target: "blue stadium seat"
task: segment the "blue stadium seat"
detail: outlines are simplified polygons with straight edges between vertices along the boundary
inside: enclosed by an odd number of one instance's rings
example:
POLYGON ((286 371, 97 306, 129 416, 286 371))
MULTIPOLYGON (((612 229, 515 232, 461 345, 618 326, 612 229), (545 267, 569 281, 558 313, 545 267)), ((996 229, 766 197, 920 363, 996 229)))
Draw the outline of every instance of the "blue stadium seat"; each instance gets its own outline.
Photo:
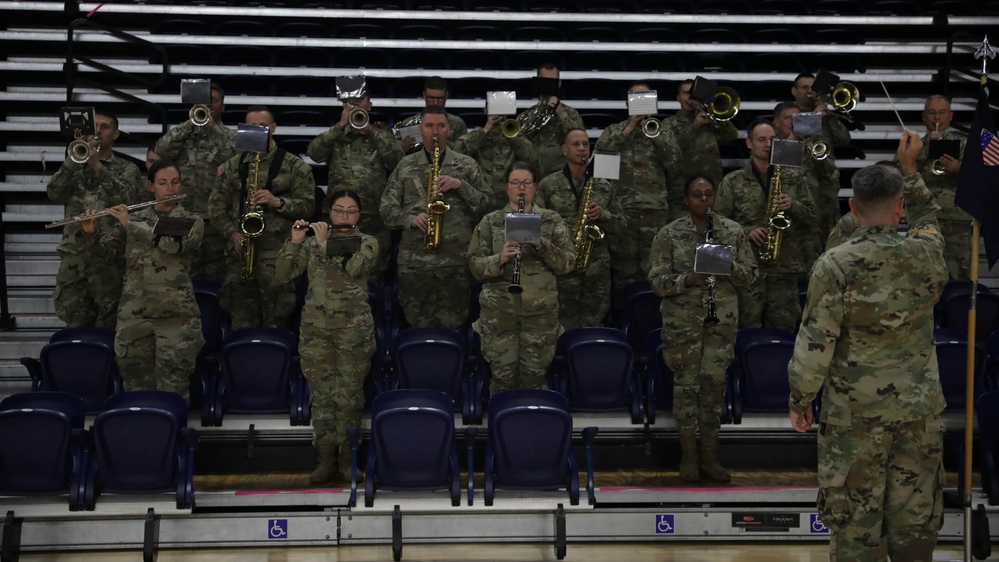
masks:
POLYGON ((743 44, 748 42, 744 34, 734 29, 726 28, 706 28, 689 31, 687 34, 687 39, 689 43, 724 44, 743 44))
POLYGON ((515 42, 548 41, 565 41, 564 34, 559 29, 549 26, 522 26, 512 29, 510 35, 510 39, 515 42))
POLYGON ((122 391, 123 385, 115 360, 114 330, 103 328, 71 328, 59 331, 52 335, 49 343, 42 348, 39 359, 23 357, 19 360, 27 369, 32 379, 32 390, 67 392, 82 397, 87 413, 93 413, 99 411, 107 397, 122 391))
POLYGON ((729 387, 731 391, 732 417, 735 424, 741 423, 743 411, 750 412, 786 412, 789 393, 787 374, 787 367, 793 348, 795 336, 791 332, 769 328, 751 328, 737 331, 733 361, 728 371, 729 387))
MULTIPOLYGON (((213 59, 212 51, 206 47, 201 45, 163 45, 167 58, 166 62, 170 65, 201 65, 210 64, 213 59)), ((153 52, 149 59, 149 63, 158 64, 163 62, 157 52, 153 52)), ((172 89, 174 93, 178 89, 172 89)))
POLYGON ((388 50, 379 48, 372 48, 358 47, 356 48, 342 48, 336 51, 335 56, 336 63, 339 67, 348 68, 360 68, 364 69, 383 68, 393 68, 393 58, 388 50))
MULTIPOLYGON (((934 306, 934 319, 936 327, 951 328, 947 321, 946 302, 951 296, 961 294, 967 294, 970 289, 970 284, 966 281, 949 281, 945 286, 938 301, 934 306)), ((979 294, 989 292, 989 288, 981 283, 977 283, 976 287, 979 294)), ((962 324, 966 324, 966 319, 962 324)))
POLYGON ((719 52, 715 53, 692 53, 687 56, 686 61, 688 70, 692 72, 707 71, 730 72, 746 72, 746 66, 741 55, 730 53, 719 52))
POLYGON ((694 9, 696 13, 709 15, 716 14, 726 14, 733 15, 750 14, 752 11, 750 3, 744 0, 704 0, 694 3, 694 9))
MULTIPOLYGON (((481 99, 485 100, 487 91, 502 91, 510 89, 509 82, 489 77, 464 77, 452 80, 449 84, 449 95, 454 98, 475 99, 481 99)), ((452 57, 452 67, 456 69, 455 62, 457 54, 452 57)))
POLYGON ((812 15, 857 16, 866 14, 863 4, 857 0, 816 0, 812 6, 812 15))
MULTIPOLYGON (((984 343, 994 331, 999 330, 999 296, 989 291, 978 291, 976 298, 976 321, 975 326, 977 343, 984 343)), ((957 330, 967 335, 968 331, 969 305, 969 292, 962 292, 948 296, 944 304, 946 319, 946 326, 953 330, 957 330)))
POLYGON ((586 26, 570 29, 567 34, 567 41, 590 43, 623 42, 628 41, 623 32, 615 28, 603 26, 586 26))
POLYGON ((626 64, 629 70, 634 71, 657 72, 683 72, 686 67, 683 59, 679 54, 663 51, 643 51, 628 54, 626 64))
POLYGON ((228 315, 220 308, 220 283, 212 281, 193 281, 194 293, 201 315, 202 332, 204 343, 199 353, 195 370, 191 377, 190 392, 190 403, 192 408, 201 408, 201 425, 205 426, 213 423, 214 392, 217 386, 220 369, 219 363, 223 340, 229 329, 228 315))
POLYGON ((391 35, 390 29, 383 25, 374 23, 352 23, 331 27, 331 36, 339 38, 356 39, 389 39, 391 35))
POLYGON ((259 20, 229 20, 218 23, 214 28, 214 35, 230 36, 261 37, 270 37, 272 34, 272 26, 259 20))
POLYGON ((978 398, 976 406, 981 452, 983 461, 981 469, 981 479, 983 489, 988 496, 990 505, 999 505, 999 391, 991 391, 983 394, 978 398))
POLYGON ((274 35, 278 37, 305 38, 326 38, 331 36, 331 28, 325 24, 313 22, 290 22, 278 24, 274 29, 274 35))
POLYGON ((618 0, 584 0, 582 3, 582 11, 588 13, 610 13, 608 14, 621 13, 630 14, 636 12, 636 5, 634 2, 618 0))
POLYGON ((812 43, 833 45, 831 44, 847 45, 864 43, 862 36, 854 30, 842 28, 826 28, 810 30, 804 36, 805 42, 812 43))
POLYGON ((418 40, 437 41, 450 39, 450 33, 446 28, 438 25, 428 24, 412 24, 399 26, 394 32, 393 37, 398 40, 418 40))
POLYGON ((150 33, 156 35, 212 35, 212 26, 203 20, 193 19, 163 19, 153 23, 150 29, 150 33))
POLYGON ((804 43, 805 41, 801 33, 795 29, 791 28, 766 28, 753 31, 746 37, 752 43, 784 45, 791 47, 804 43))
POLYGON ((436 49, 421 49, 414 48, 410 49, 400 49, 395 52, 395 67, 403 69, 418 69, 436 72, 440 70, 447 70, 450 66, 450 57, 445 51, 436 49))
POLYGON ((640 13, 659 14, 695 14, 692 2, 685 0, 642 0, 637 7, 640 13))
POLYGON ((468 424, 475 416, 473 395, 469 386, 470 382, 467 360, 467 344, 464 337, 458 331, 442 328, 409 328, 399 332, 394 338, 392 355, 394 363, 394 371, 391 376, 390 388, 436 390, 446 393, 455 404, 461 405, 463 421, 468 424))
POLYGON ((267 96, 272 94, 273 78, 269 77, 250 75, 228 75, 219 78, 218 83, 225 91, 227 96, 247 95, 254 96, 267 96))
POLYGON ((808 60, 808 64, 810 68, 819 68, 834 72, 842 73, 863 72, 867 69, 859 58, 852 54, 848 53, 821 53, 810 56, 808 60))
POLYGON ((283 47, 276 50, 273 56, 272 63, 276 66, 300 68, 327 68, 333 66, 332 59, 329 50, 323 48, 313 47, 305 47, 294 46, 290 47, 283 47))
MULTIPOLYGON (((967 373, 967 341, 966 334, 950 329, 935 329, 934 334, 938 366, 941 385, 948 410, 956 410, 963 411, 966 405, 967 373)), ((985 377, 985 367, 987 355, 987 349, 981 344, 975 344, 973 373, 974 387, 973 396, 977 398, 980 394, 986 390, 985 377)))
POLYGON ((102 493, 155 494, 169 492, 175 495, 177 509, 191 509, 194 503, 193 474, 197 432, 187 426, 187 406, 183 396, 175 393, 156 391, 132 391, 110 397, 95 419, 91 432, 94 443, 93 459, 89 466, 85 486, 85 508, 93 511, 97 497, 102 493))
POLYGON ((625 58, 623 57, 621 52, 593 50, 587 50, 570 53, 565 57, 567 67, 577 71, 586 71, 613 72, 626 70, 625 58))
MULTIPOLYGON (((329 97, 335 95, 335 88, 332 81, 328 77, 296 75, 277 78, 275 81, 272 77, 275 94, 284 96, 329 97)), ((332 106, 331 110, 334 115, 330 116, 337 118, 339 117, 336 106, 332 106)))
POLYGON ((0 496, 68 495, 69 510, 78 511, 83 507, 84 477, 89 459, 89 441, 87 432, 84 428, 85 418, 83 399, 69 393, 40 391, 10 395, 0 403, 0 467, 0 496))
MULTIPOLYGON (((276 123, 285 128, 285 133, 288 132, 287 127, 301 126, 309 126, 328 127, 335 121, 327 111, 321 110, 285 110, 279 112, 275 117, 276 123)), ((337 118, 339 118, 339 112, 337 112, 337 118)))
POLYGON ((502 27, 487 25, 467 25, 457 27, 453 30, 452 35, 453 40, 466 42, 483 41, 505 41, 509 39, 508 33, 502 27))
POLYGON ((747 57, 747 69, 752 72, 791 73, 797 74, 806 70, 798 54, 790 52, 784 53, 760 53, 751 55, 747 57))
POLYGON ((580 112, 580 116, 587 128, 604 129, 613 124, 623 121, 625 116, 621 114, 598 112, 585 112, 580 112))
POLYGON ((682 43, 686 41, 686 35, 680 29, 669 27, 646 27, 633 30, 628 33, 628 38, 630 42, 637 43, 682 43))
POLYGON ((662 298, 654 293, 650 284, 646 281, 638 281, 626 285, 622 290, 623 315, 621 328, 627 335, 629 341, 637 356, 644 358, 650 350, 645 347, 649 333, 662 328, 662 317, 661 308, 662 298))
POLYGON ((893 16, 919 16, 924 14, 922 7, 915 0, 880 0, 867 5, 867 13, 872 15, 893 16))
MULTIPOLYGON (((570 98, 576 100, 624 100, 626 86, 617 80, 601 78, 581 78, 583 79, 568 80, 563 82, 563 86, 568 90, 570 98)), ((621 116, 616 116, 618 117, 614 122, 622 121, 621 116)))
POLYGON ((212 57, 212 63, 216 65, 235 66, 246 66, 251 67, 256 66, 269 65, 271 61, 271 52, 270 48, 252 45, 227 45, 216 48, 212 57))
POLYGON ((651 425, 656 424, 657 410, 672 411, 673 406, 674 386, 673 372, 666 364, 662 354, 663 345, 662 338, 662 327, 648 333, 643 347, 648 351, 646 363, 646 420, 651 425))
POLYGON ((225 413, 288 413, 291 425, 302 425, 304 416, 303 391, 304 378, 301 373, 297 337, 289 330, 274 328, 245 328, 229 332, 223 343, 221 358, 221 375, 215 394, 215 425, 222 425, 225 413))
POLYGON ((807 15, 809 11, 806 3, 795 0, 758 0, 752 4, 752 10, 754 14, 763 15, 807 15))
POLYGON ((529 50, 521 50, 519 51, 511 51, 507 57, 508 65, 509 70, 521 70, 534 72, 542 63, 551 62, 561 69, 565 69, 565 64, 562 59, 557 53, 549 51, 529 50))

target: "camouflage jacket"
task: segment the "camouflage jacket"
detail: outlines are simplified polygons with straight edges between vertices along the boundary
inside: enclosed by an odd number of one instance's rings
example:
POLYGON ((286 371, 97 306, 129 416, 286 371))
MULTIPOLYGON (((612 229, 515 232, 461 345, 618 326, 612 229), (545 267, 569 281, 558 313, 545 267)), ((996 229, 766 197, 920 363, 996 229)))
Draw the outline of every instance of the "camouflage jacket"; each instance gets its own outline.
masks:
POLYGON ((208 219, 208 202, 220 167, 228 160, 236 155, 235 143, 236 131, 219 124, 213 127, 196 127, 188 121, 175 127, 158 140, 154 148, 158 155, 175 163, 180 171, 182 180, 182 192, 189 196, 180 203, 186 208, 204 219, 208 219))
MULTIPOLYGON (((693 326, 702 327, 709 307, 709 292, 707 284, 684 287, 684 280, 687 274, 693 273, 696 247, 705 242, 705 229, 695 225, 689 214, 661 228, 655 238, 651 249, 649 280, 656 294, 664 297, 661 306, 664 324, 667 329, 688 329, 693 326)), ((714 303, 717 316, 722 324, 738 326, 737 286, 747 285, 755 281, 758 274, 757 264, 748 240, 738 223, 715 215, 713 243, 731 245, 733 256, 731 276, 716 276, 714 303)))
MULTIPOLYGON (((277 250, 288 236, 291 227, 295 220, 309 218, 313 215, 315 200, 315 184, 311 169, 300 157, 286 152, 281 167, 270 188, 272 194, 285 200, 280 209, 265 205, 261 206, 265 224, 264 232, 257 240, 258 248, 265 247, 277 250)), ((209 211, 213 227, 228 240, 231 234, 240 230, 240 221, 242 214, 249 211, 245 206, 246 193, 240 175, 240 164, 253 162, 255 152, 237 154, 221 167, 209 203, 209 211)), ((261 157, 259 173, 259 189, 266 189, 270 166, 276 152, 272 150, 261 157)), ((253 179, 248 176, 247 184, 253 179)))
MULTIPOLYGON (((100 210, 120 204, 129 205, 148 200, 150 194, 146 181, 135 164, 113 155, 102 161, 101 171, 96 173, 86 164, 78 164, 67 158, 51 178, 47 186, 47 194, 51 201, 65 205, 65 218, 70 218, 81 214, 88 209, 100 210)), ((59 252, 73 254, 78 252, 74 239, 75 234, 80 230, 79 222, 63 226, 63 236, 58 248, 59 252)), ((98 223, 110 224, 113 218, 101 218, 98 223)))
POLYGON ((596 145, 596 150, 617 151, 621 156, 620 177, 616 185, 617 195, 626 211, 637 209, 668 209, 668 195, 678 190, 682 192, 682 184, 677 188, 676 182, 683 183, 679 175, 679 160, 680 150, 675 141, 667 134, 661 134, 654 138, 648 138, 637 128, 631 135, 625 136, 624 130, 630 121, 626 120, 612 125, 603 131, 596 145))
POLYGON ((537 152, 533 144, 521 135, 508 139, 503 136, 498 129, 487 134, 483 129, 477 129, 458 141, 455 145, 457 152, 471 156, 479 166, 483 176, 483 189, 491 198, 490 207, 501 207, 508 201, 506 190, 506 175, 508 167, 516 160, 527 162, 537 169, 539 164, 537 152))
MULTIPOLYGON (((948 173, 937 175, 932 172, 932 160, 928 158, 930 142, 928 132, 922 139, 924 146, 917 158, 917 165, 919 172, 927 187, 934 197, 941 210, 937 213, 937 219, 943 221, 948 220, 971 221, 970 215, 955 205, 954 201, 959 175, 948 173)), ((967 140, 967 136, 948 127, 941 135, 944 140, 960 140, 960 157, 957 159, 962 161, 967 140)))
POLYGON ((826 241, 826 249, 837 246, 847 241, 859 227, 858 219, 851 213, 847 213, 841 217, 835 226, 830 232, 826 241))
POLYGON ((315 238, 309 237, 299 244, 287 240, 277 255, 276 266, 276 276, 279 281, 290 281, 304 272, 308 272, 308 288, 302 313, 302 323, 318 330, 374 325, 368 301, 368 277, 376 265, 378 254, 378 242, 373 236, 361 234, 361 250, 349 256, 326 256, 325 246, 315 244, 315 238))
POLYGON ((441 222, 441 243, 436 251, 426 251, 423 232, 410 226, 412 222, 419 214, 426 212, 431 161, 425 150, 403 158, 390 176, 381 200, 380 211, 385 224, 391 229, 402 229, 398 259, 400 265, 418 265, 432 267, 465 266, 464 251, 467 247, 475 221, 484 214, 491 200, 482 190, 482 175, 478 166, 471 157, 451 149, 445 151, 439 162, 439 176, 450 176, 463 180, 460 188, 447 191, 441 194, 441 199, 450 205, 450 209, 444 213, 441 222))
MULTIPOLYGON (((721 181, 724 174, 718 143, 732 142, 738 138, 738 131, 730 121, 718 123, 716 128, 711 122, 694 129, 692 119, 681 113, 677 114, 662 121, 662 134, 674 139, 680 149, 679 176, 684 179, 693 175, 704 175, 713 179, 716 184, 721 181)), ((670 205, 677 201, 682 204, 683 192, 680 190, 670 194, 670 205)))
POLYGON ((200 312, 195 299, 189 271, 191 257, 199 251, 204 231, 203 220, 178 205, 170 213, 158 212, 150 206, 130 213, 128 224, 123 228, 116 220, 113 228, 99 230, 95 235, 78 234, 77 241, 82 251, 100 263, 107 264, 123 255, 126 267, 118 315, 120 319, 200 317, 200 312), (184 238, 155 235, 154 228, 160 216, 195 219, 194 225, 184 238))
POLYGON ((937 228, 935 214, 938 207, 917 173, 905 178, 905 196, 912 227, 907 235, 899 235, 891 225, 861 228, 847 241, 820 256, 811 273, 808 296, 788 372, 791 391, 789 403, 792 410, 803 414, 824 384, 820 422, 846 426, 859 421, 885 422, 918 420, 941 413, 944 405, 934 344, 933 309, 949 276, 943 256, 944 242, 937 228))
POLYGON ((822 119, 822 135, 831 141, 830 150, 835 146, 842 146, 850 144, 851 140, 851 135, 843 119, 835 114, 831 112, 822 119))
MULTIPOLYGON (((561 217, 569 229, 570 238, 576 235, 573 231, 578 219, 579 199, 582 194, 583 185, 573 185, 567 165, 562 171, 548 176, 539 183, 534 202, 539 206, 556 211, 561 217)), ((593 184, 593 198, 601 207, 601 218, 592 223, 601 228, 605 234, 620 232, 625 228, 626 218, 611 181, 603 179, 594 179, 593 184)), ((609 237, 594 242, 589 265, 586 270, 586 274, 594 274, 610 270, 609 237)))
MULTIPOLYGON (((453 149, 460 137, 467 134, 467 125, 460 116, 447 112, 446 119, 450 129, 447 139, 447 146, 453 149)), ((405 155, 413 154, 422 149, 418 144, 405 155)), ((419 113, 408 117, 400 122, 410 120, 419 117, 419 113)), ((419 136, 416 137, 417 142, 421 142, 419 136)), ((399 122, 396 123, 398 127, 399 122)))
POLYGON ((523 292, 517 296, 507 290, 512 281, 514 266, 514 259, 500 266, 500 254, 505 241, 505 214, 514 211, 508 207, 492 212, 485 216, 475 229, 468 247, 467 258, 471 273, 476 279, 484 282, 479 301, 481 307, 499 309, 518 316, 531 316, 558 313, 558 297, 556 276, 570 272, 575 259, 575 253, 568 229, 558 213, 534 205, 532 212, 542 214, 541 249, 536 249, 532 244, 524 244, 521 254, 520 267, 520 282, 523 292))
MULTIPOLYGON (((798 173, 793 170, 782 169, 781 190, 792 198, 794 202, 791 208, 784 213, 791 219, 791 227, 783 232, 778 262, 774 265, 759 264, 762 273, 806 274, 806 266, 797 240, 808 233, 809 229, 817 219, 815 204, 805 184, 798 173)), ((727 217, 739 223, 747 234, 756 228, 765 227, 767 207, 767 193, 755 176, 750 162, 743 168, 727 174, 719 186, 714 209, 717 216, 727 217)))
POLYGON ((399 143, 385 123, 375 123, 372 135, 361 134, 348 126, 345 130, 335 125, 313 139, 307 150, 307 155, 318 163, 327 162, 329 170, 328 185, 322 211, 327 214, 331 204, 328 196, 340 189, 349 189, 361 196, 361 213, 368 216, 378 216, 378 207, 387 179, 404 155, 399 143))
MULTIPOLYGON (((532 143, 536 149, 540 166, 540 177, 545 177, 562 169, 566 162, 562 151, 565 135, 568 131, 576 128, 585 129, 583 121, 577 111, 564 103, 560 103, 560 108, 564 110, 560 116, 558 112, 550 119, 546 125, 527 137, 532 143)), ((531 110, 529 109, 517 115, 519 120, 531 110)))

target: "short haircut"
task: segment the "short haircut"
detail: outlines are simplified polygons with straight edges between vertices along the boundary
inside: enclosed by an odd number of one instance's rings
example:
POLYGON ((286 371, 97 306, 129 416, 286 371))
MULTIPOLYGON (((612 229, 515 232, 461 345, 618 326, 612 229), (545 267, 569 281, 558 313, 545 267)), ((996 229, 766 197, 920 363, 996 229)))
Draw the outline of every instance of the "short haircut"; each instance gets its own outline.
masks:
POLYGON ((792 84, 796 87, 798 86, 798 83, 801 78, 810 78, 814 79, 815 75, 810 72, 802 72, 796 76, 792 84))
POLYGON ((424 83, 424 91, 431 90, 442 90, 446 92, 448 90, 447 83, 443 77, 437 76, 431 76, 426 79, 424 83))
POLYGON ((746 129, 747 138, 751 140, 754 132, 756 128, 762 125, 765 125, 773 129, 775 129, 773 125, 772 120, 764 118, 757 118, 748 125, 746 129))
POLYGON ((893 161, 886 160, 882 160, 875 163, 875 165, 887 167, 896 171, 900 173, 901 172, 899 164, 893 161))
POLYGON ((681 93, 685 85, 692 85, 695 81, 691 79, 687 79, 682 81, 678 84, 677 90, 677 94, 681 93))
POLYGON ((149 182, 154 182, 158 173, 164 169, 171 168, 177 169, 179 177, 180 171, 176 164, 169 160, 165 159, 161 159, 154 162, 150 167, 147 173, 147 178, 149 182))
POLYGON ((773 118, 777 119, 782 116, 784 112, 791 108, 800 109, 796 102, 790 101, 786 101, 777 104, 773 111, 773 118))
POLYGON ((684 188, 684 195, 688 197, 690 189, 695 182, 702 180, 710 184, 713 190, 716 188, 716 184, 714 180, 710 177, 702 174, 694 174, 687 177, 685 181, 684 188))
POLYGON ((646 81, 635 81, 630 84, 627 91, 629 92, 634 92, 635 89, 639 87, 644 87, 651 91, 654 91, 654 88, 652 88, 650 83, 646 81))
POLYGON ((561 144, 567 144, 568 138, 571 133, 579 131, 584 133, 588 136, 586 137, 589 138, 586 130, 582 128, 572 128, 567 131, 566 132, 563 138, 563 143, 561 144))
POLYGON ((102 116, 108 118, 112 123, 115 130, 119 130, 119 121, 115 114, 106 108, 97 108, 95 111, 95 116, 102 116))
POLYGON ((901 197, 903 188, 903 179, 901 175, 887 167, 879 165, 872 165, 861 169, 854 173, 851 182, 854 193, 853 197, 860 213, 870 210, 882 210, 896 201, 901 197))
POLYGON ((420 112, 421 120, 427 115, 433 114, 437 114, 447 116, 447 112, 446 109, 440 106, 430 106, 426 107, 420 112))
POLYGON ((361 209, 361 205, 360 196, 352 190, 348 189, 340 189, 333 192, 327 197, 330 202, 330 207, 332 208, 333 203, 338 199, 342 197, 347 197, 353 199, 359 210, 361 209))
POLYGON ((538 173, 535 167, 531 164, 527 162, 518 160, 513 162, 507 169, 505 176, 507 179, 513 171, 522 170, 526 170, 531 174, 532 180, 538 180, 538 173))
POLYGON ((951 102, 951 98, 948 96, 940 94, 936 94, 928 97, 925 102, 924 105, 934 100, 941 100, 946 101, 949 105, 951 102))
POLYGON ((223 88, 219 84, 215 82, 211 82, 210 87, 211 91, 217 91, 219 95, 220 99, 224 101, 225 96, 225 92, 223 88))
POLYGON ((555 63, 546 61, 539 65, 537 75, 540 75, 540 70, 553 70, 558 72, 560 69, 555 63))

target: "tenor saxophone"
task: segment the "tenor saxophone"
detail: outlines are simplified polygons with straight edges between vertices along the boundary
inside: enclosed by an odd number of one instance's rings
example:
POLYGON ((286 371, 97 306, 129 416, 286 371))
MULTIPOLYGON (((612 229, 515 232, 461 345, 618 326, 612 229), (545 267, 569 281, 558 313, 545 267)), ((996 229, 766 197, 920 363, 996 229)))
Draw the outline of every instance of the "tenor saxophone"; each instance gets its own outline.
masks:
POLYGON ((261 153, 256 153, 249 167, 247 186, 247 193, 244 205, 245 212, 240 219, 240 231, 244 235, 243 248, 244 262, 242 272, 242 279, 252 278, 255 260, 255 240, 264 233, 265 223, 262 208, 253 202, 254 197, 260 186, 260 167, 261 153))
POLYGON ((593 197, 593 178, 590 177, 583 188, 573 231, 574 242, 576 254, 573 270, 575 272, 584 271, 588 266, 592 252, 594 242, 603 239, 605 234, 600 227, 591 223, 586 211, 593 197))
POLYGON ((437 190, 437 183, 440 175, 439 170, 440 150, 437 138, 434 136, 434 157, 430 170, 428 183, 426 212, 428 216, 425 234, 425 248, 429 251, 435 251, 440 245, 443 222, 443 216, 450 208, 449 204, 442 200, 437 190))
POLYGON ((781 167, 776 165, 769 184, 767 207, 765 222, 767 233, 766 243, 759 251, 759 259, 761 263, 768 265, 776 264, 780 255, 783 232, 791 226, 791 220, 782 210, 778 210, 776 200, 782 194, 781 175, 781 167))

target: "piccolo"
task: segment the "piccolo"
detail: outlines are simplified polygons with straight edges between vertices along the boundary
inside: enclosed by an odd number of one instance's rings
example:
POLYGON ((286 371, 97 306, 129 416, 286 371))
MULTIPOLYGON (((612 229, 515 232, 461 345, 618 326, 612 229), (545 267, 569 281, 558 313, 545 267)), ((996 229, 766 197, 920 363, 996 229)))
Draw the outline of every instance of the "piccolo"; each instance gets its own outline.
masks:
MULTIPOLYGON (((329 229, 351 229, 356 228, 356 225, 342 224, 332 224, 326 223, 329 229)), ((311 223, 306 223, 304 224, 295 224, 292 228, 296 230, 304 230, 311 229, 311 223)))
MULTIPOLYGON (((83 214, 59 221, 54 222, 44 225, 46 229, 54 228, 100 217, 108 214, 110 210, 109 208, 89 214, 83 214)), ((178 194, 161 199, 134 204, 127 207, 128 212, 157 204, 179 200, 187 197, 187 194, 178 194)))

